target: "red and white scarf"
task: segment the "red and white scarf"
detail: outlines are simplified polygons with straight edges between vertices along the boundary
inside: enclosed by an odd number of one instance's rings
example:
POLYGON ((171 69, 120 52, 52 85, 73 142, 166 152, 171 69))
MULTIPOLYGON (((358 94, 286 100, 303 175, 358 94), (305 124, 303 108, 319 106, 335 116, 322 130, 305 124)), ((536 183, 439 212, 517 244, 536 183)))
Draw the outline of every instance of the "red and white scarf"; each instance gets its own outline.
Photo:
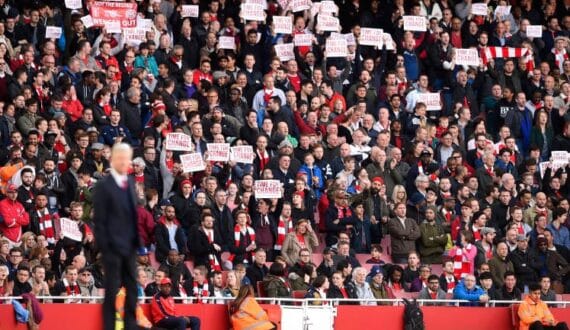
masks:
POLYGON ((55 244, 56 238, 55 240, 55 235, 54 224, 53 219, 57 219, 59 218, 57 214, 54 214, 52 219, 52 216, 46 208, 43 212, 41 210, 37 210, 37 212, 39 223, 40 234, 46 237, 46 241, 50 244, 55 244))
POLYGON ((483 65, 487 65, 490 59, 499 58, 518 58, 529 55, 528 49, 524 48, 500 47, 486 47, 481 49, 480 55, 483 65))
POLYGON ((80 289, 77 283, 71 284, 69 283, 67 279, 63 278, 65 279, 62 280, 65 287, 67 297, 68 296, 76 296, 80 295, 80 289))
POLYGON ((276 243, 273 248, 280 251, 282 248, 283 243, 287 234, 293 231, 293 227, 292 220, 290 217, 287 221, 287 225, 286 226, 285 221, 286 220, 281 217, 280 216, 277 231, 278 231, 278 235, 276 243))
MULTIPOLYGON (((211 270, 212 271, 222 271, 219 261, 215 253, 210 253, 208 257, 211 270)), ((208 241, 210 245, 214 244, 214 239, 213 234, 214 236, 214 231, 212 230, 206 231, 204 228, 204 233, 205 233, 208 239, 208 241)))
POLYGON ((453 293, 453 291, 456 285, 455 278, 454 276, 446 276, 447 286, 447 293, 453 293))
POLYGON ((347 208, 337 206, 338 214, 337 218, 340 219, 347 217, 351 217, 352 215, 351 209, 347 207, 347 208))
POLYGON ((559 68, 561 72, 565 72, 563 70, 563 63, 564 61, 569 59, 569 56, 565 49, 561 50, 563 51, 559 51, 553 47, 552 52, 554 55, 555 61, 555 65, 559 68))
POLYGON ((193 296, 197 298, 198 303, 205 303, 208 301, 207 300, 202 298, 207 297, 209 297, 209 293, 208 288, 209 290, 208 282, 203 283, 201 288, 199 288, 199 285, 197 281, 193 281, 193 296))
MULTIPOLYGON (((241 227, 237 224, 234 228, 234 241, 235 247, 239 247, 241 243, 241 233, 242 235, 241 227)), ((253 228, 249 226, 246 226, 246 230, 243 234, 249 236, 250 242, 255 242, 255 232, 253 228)), ((233 261, 235 257, 235 254, 232 254, 228 259, 228 260, 233 261)), ((244 258, 243 262, 247 264, 248 263, 247 258, 244 258)), ((253 256, 253 250, 249 253, 253 256)))
MULTIPOLYGON (((463 249, 461 248, 457 248, 455 253, 454 260, 454 274, 456 278, 462 278, 467 275, 471 274, 471 262, 468 261, 463 254, 463 249)), ((469 250, 472 248, 471 244, 468 244, 466 248, 464 249, 469 250)))

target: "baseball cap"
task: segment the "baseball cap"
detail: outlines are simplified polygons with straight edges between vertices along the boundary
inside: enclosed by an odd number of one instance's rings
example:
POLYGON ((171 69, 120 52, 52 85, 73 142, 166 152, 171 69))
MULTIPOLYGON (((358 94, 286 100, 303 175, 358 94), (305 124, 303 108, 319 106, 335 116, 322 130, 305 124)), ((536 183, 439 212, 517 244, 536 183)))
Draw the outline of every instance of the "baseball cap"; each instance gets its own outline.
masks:
POLYGON ((485 235, 491 233, 496 233, 496 232, 495 228, 489 227, 485 227, 481 229, 481 235, 485 235))
POLYGON ((278 148, 280 149, 285 147, 289 147, 291 148, 293 147, 290 141, 286 139, 284 140, 279 144, 278 148))
POLYGON ((13 192, 17 191, 18 187, 14 184, 12 183, 7 186, 7 191, 9 192, 13 192))
POLYGON ((168 277, 164 278, 163 278, 160 283, 160 285, 171 285, 172 283, 170 279, 171 278, 166 278, 168 277))
POLYGON ((142 247, 140 248, 139 248, 137 252, 138 256, 144 256, 149 255, 149 252, 147 248, 146 247, 142 247))

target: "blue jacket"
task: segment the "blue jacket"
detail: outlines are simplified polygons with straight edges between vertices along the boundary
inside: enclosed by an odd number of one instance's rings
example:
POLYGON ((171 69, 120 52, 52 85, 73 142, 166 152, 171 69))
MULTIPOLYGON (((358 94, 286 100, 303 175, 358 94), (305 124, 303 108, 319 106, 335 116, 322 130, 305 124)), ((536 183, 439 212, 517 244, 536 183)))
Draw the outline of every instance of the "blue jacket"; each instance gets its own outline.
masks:
POLYGON ((551 222, 547 227, 552 233, 553 237, 554 244, 563 246, 569 249, 570 249, 570 233, 568 229, 562 225, 560 227, 557 231, 551 222))
POLYGON ((319 200, 321 196, 322 192, 324 188, 324 183, 325 179, 322 172, 321 167, 320 169, 315 163, 311 170, 307 165, 302 165, 299 170, 299 172, 303 172, 307 173, 307 184, 315 193, 317 200, 319 200), (313 183, 313 177, 318 177, 318 183, 313 183))
POLYGON ((484 290, 480 286, 475 286, 473 289, 469 290, 465 287, 464 281, 463 280, 458 283, 453 292, 453 298, 460 300, 467 300, 470 302, 461 304, 463 306, 479 306, 479 296, 486 294, 484 290))

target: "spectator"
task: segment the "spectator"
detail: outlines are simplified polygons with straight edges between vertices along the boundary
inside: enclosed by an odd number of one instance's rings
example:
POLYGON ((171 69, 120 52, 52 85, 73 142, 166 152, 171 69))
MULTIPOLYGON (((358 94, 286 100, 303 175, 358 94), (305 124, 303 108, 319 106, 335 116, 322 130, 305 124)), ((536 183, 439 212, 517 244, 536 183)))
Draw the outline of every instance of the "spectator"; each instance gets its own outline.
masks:
POLYGON ((348 283, 347 288, 349 291, 353 291, 356 293, 356 297, 362 300, 359 305, 376 305, 376 301, 367 301, 365 300, 375 299, 369 284, 366 280, 367 273, 365 269, 361 267, 356 267, 353 271, 352 276, 352 280, 348 283))
POLYGON ((284 277, 285 276, 284 269, 283 265, 279 263, 273 263, 269 269, 269 273, 263 280, 263 287, 266 293, 267 297, 278 298, 284 298, 290 296, 290 291, 289 286, 284 277))
POLYGON ((520 319, 519 329, 562 329, 569 329, 565 322, 557 322, 547 306, 541 299, 541 292, 540 285, 534 284, 529 287, 530 292, 521 303, 517 312, 520 319))
POLYGON ((301 256, 301 251, 305 250, 305 253, 311 254, 318 244, 318 239, 309 222, 305 219, 299 219, 295 226, 295 232, 288 233, 285 237, 281 254, 286 259, 288 266, 293 266, 298 261, 298 257, 301 256))
POLYGON ((21 242, 22 227, 29 225, 29 215, 25 210, 21 203, 17 201, 17 187, 13 184, 9 184, 6 191, 7 197, 0 202, 0 216, 5 220, 0 225, 0 231, 2 231, 6 240, 10 243, 10 247, 19 246, 21 242))
POLYGON ((181 225, 175 216, 175 208, 171 205, 167 205, 164 210, 164 215, 160 219, 155 229, 156 245, 156 257, 157 261, 162 262, 165 260, 170 251, 174 250, 181 254, 185 254, 187 252, 186 241, 181 225))
POLYGON ((504 285, 500 288, 499 293, 500 300, 510 300, 517 301, 521 300, 522 292, 516 287, 517 281, 515 273, 511 271, 507 271, 504 275, 504 285))
POLYGON ((479 276, 479 280, 481 288, 482 288, 489 297, 489 300, 501 300, 501 292, 494 286, 492 278, 492 274, 489 272, 482 272, 479 276))
MULTIPOLYGON (((446 293, 439 286, 439 280, 437 276, 433 274, 428 277, 427 282, 427 286, 422 289, 419 294, 418 299, 433 300, 442 300, 446 299, 446 293)), ((438 303, 441 305, 445 305, 445 303, 438 303)), ((431 305, 431 303, 425 303, 431 305)))
MULTIPOLYGON (((246 273, 247 278, 251 285, 257 288, 258 284, 256 283, 263 281, 265 277, 269 274, 269 269, 266 265, 266 253, 264 249, 260 248, 256 248, 254 251, 253 263, 247 268, 246 273)), ((256 290, 257 294, 261 293, 256 290)), ((240 268, 236 266, 236 270, 240 268)))
POLYGON ((546 301, 556 301, 556 296, 555 292, 551 289, 551 282, 549 277, 547 276, 541 276, 539 284, 540 284, 541 296, 541 300, 546 301))
POLYGON ((497 287, 502 287, 505 273, 508 271, 512 272, 514 270, 513 265, 511 261, 507 259, 508 251, 508 245, 504 242, 499 242, 497 245, 497 249, 495 255, 489 262, 490 270, 493 277, 493 281, 497 287))
POLYGON ((508 254, 508 259, 512 262, 516 279, 518 289, 522 291, 527 291, 528 285, 532 283, 536 283, 538 280, 538 272, 542 267, 541 262, 538 258, 534 250, 529 249, 527 237, 519 234, 517 237, 517 249, 508 254))
POLYGON ((458 283, 454 290, 453 295, 453 299, 468 300, 469 302, 464 304, 468 306, 477 306, 481 303, 487 303, 489 300, 489 296, 480 287, 476 286, 475 276, 471 275, 467 275, 463 280, 458 283))
POLYGON ((448 240, 447 235, 443 226, 437 223, 436 220, 437 209, 434 207, 428 207, 425 212, 425 220, 420 225, 419 230, 420 228, 421 237, 419 251, 423 262, 429 264, 436 264, 441 263, 443 254, 448 240))
POLYGON ((395 212, 396 217, 391 219, 388 223, 388 231, 392 238, 391 243, 393 262, 400 263, 407 259, 407 252, 415 249, 415 240, 421 236, 418 226, 415 221, 409 218, 406 218, 406 205, 403 203, 399 203, 395 205, 394 214, 395 212))
POLYGON ((193 330, 199 330, 201 322, 199 318, 191 316, 180 316, 176 311, 174 300, 171 294, 173 285, 169 278, 163 278, 160 283, 160 292, 153 296, 151 303, 151 310, 152 320, 155 325, 162 328, 171 329, 185 329, 189 328, 193 330))

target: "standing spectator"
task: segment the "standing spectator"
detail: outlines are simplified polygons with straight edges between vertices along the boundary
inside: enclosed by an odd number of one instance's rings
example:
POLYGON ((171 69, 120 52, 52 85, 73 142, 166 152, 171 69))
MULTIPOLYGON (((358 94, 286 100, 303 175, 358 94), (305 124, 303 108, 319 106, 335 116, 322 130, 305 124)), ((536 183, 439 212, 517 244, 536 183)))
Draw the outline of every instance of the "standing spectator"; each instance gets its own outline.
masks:
POLYGON ((203 213, 201 219, 201 225, 192 227, 188 241, 188 250, 194 257, 194 266, 205 266, 211 271, 222 271, 221 255, 224 239, 214 225, 214 217, 209 213, 203 213))
POLYGON ((4 233, 4 238, 8 240, 10 244, 9 247, 20 246, 21 242, 22 228, 29 225, 29 215, 21 204, 17 200, 17 187, 13 184, 9 184, 6 190, 7 198, 0 201, 0 216, 5 220, 0 223, 0 231, 4 233))
POLYGON ((489 262, 490 269, 493 276, 493 281, 497 287, 503 286, 504 282, 504 276, 507 271, 513 272, 514 268, 512 262, 509 260, 507 260, 508 250, 508 245, 504 242, 498 242, 495 255, 489 262))
POLYGON ((318 238, 315 233, 310 224, 306 219, 300 219, 295 226, 295 231, 288 233, 285 237, 281 254, 286 260, 289 266, 293 266, 297 261, 301 250, 306 250, 306 253, 312 254, 318 245, 318 238))
POLYGON ((392 258, 395 263, 402 263, 406 262, 408 253, 410 251, 415 250, 415 242, 421 235, 419 228, 415 221, 409 218, 406 218, 406 205, 403 203, 397 203, 394 209, 395 217, 388 222, 388 231, 392 238, 391 240, 392 258))
POLYGON ((176 219, 174 207, 170 204, 164 208, 164 215, 159 220, 155 228, 156 248, 156 255, 157 261, 162 262, 164 261, 171 250, 175 250, 182 254, 187 253, 186 241, 186 237, 178 220, 176 219))

